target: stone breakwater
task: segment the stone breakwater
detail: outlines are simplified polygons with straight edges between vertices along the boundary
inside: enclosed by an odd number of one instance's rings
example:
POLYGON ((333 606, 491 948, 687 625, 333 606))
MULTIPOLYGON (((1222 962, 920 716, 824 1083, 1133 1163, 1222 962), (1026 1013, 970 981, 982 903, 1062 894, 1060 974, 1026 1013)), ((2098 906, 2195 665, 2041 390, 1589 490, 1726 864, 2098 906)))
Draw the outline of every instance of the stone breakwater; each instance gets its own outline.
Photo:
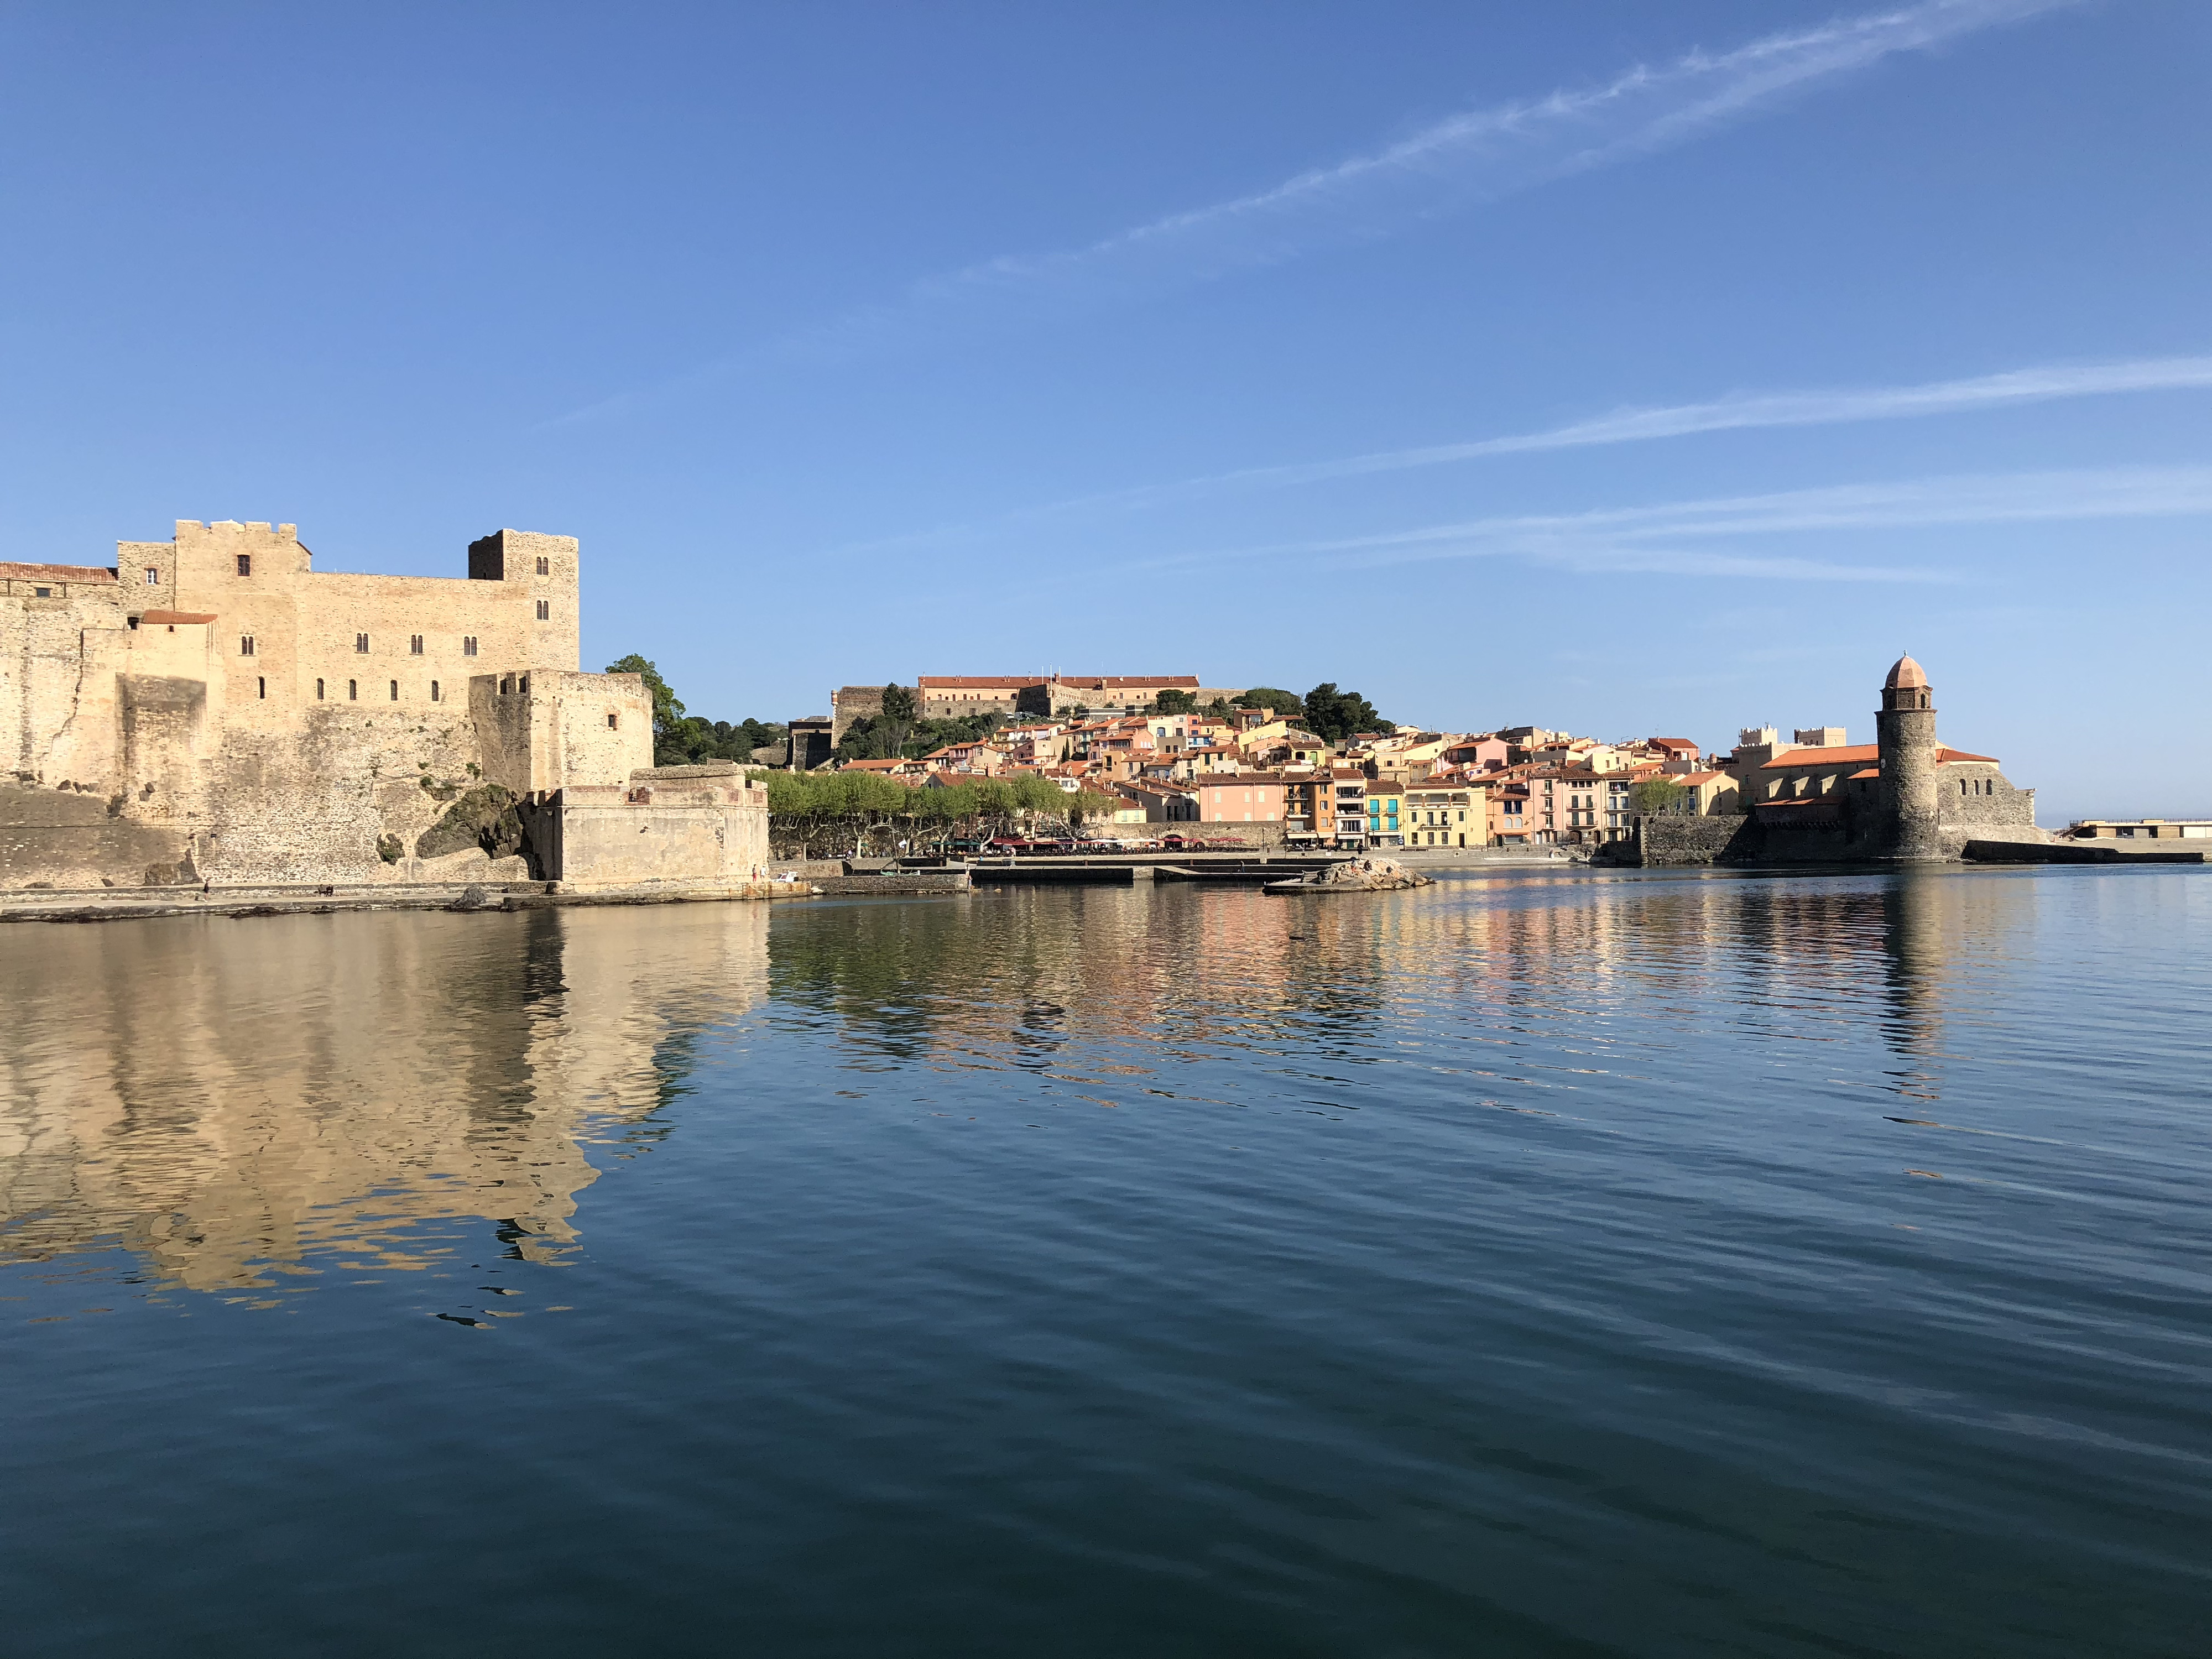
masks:
POLYGON ((830 875, 716 884, 672 883, 577 886, 558 882, 488 878, 472 881, 392 879, 368 883, 220 884, 119 889, 33 888, 0 893, 0 921, 92 921, 197 915, 240 917, 373 910, 512 911, 589 905, 639 905, 847 896, 921 896, 971 890, 966 872, 901 872, 887 876, 830 875))

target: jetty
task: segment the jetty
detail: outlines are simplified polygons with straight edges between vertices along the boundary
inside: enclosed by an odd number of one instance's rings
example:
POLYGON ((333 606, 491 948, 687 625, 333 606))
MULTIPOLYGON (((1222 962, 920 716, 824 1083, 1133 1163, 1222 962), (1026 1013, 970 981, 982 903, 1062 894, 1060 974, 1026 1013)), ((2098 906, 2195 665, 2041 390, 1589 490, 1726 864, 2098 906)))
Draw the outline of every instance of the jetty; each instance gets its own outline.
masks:
POLYGON ((1255 886, 1305 877, 1347 861, 1352 855, 1342 853, 1267 853, 1248 852, 1177 852, 983 855, 967 859, 908 859, 897 861, 901 871, 963 870, 974 886, 1079 885, 1132 886, 1160 882, 1255 886))

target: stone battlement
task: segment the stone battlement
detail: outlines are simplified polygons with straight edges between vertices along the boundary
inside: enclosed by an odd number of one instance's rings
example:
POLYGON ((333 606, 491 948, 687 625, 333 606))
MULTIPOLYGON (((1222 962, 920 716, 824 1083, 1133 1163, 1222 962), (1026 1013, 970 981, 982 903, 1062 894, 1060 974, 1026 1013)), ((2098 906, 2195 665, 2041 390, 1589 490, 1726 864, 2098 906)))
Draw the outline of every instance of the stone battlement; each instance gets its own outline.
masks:
MULTIPOLYGON (((467 576, 438 578, 317 572, 290 522, 179 520, 168 543, 118 542, 113 567, 0 564, 0 735, 16 807, 27 791, 94 794, 116 832, 71 836, 52 825, 0 841, 0 889, 58 879, 129 885, 155 879, 288 880, 380 879, 405 859, 458 796, 489 786, 519 800, 542 800, 569 787, 620 789, 652 760, 651 703, 638 677, 580 672, 579 550, 574 538, 502 529, 469 544, 467 576)), ((486 857, 515 852, 487 830, 486 857)))

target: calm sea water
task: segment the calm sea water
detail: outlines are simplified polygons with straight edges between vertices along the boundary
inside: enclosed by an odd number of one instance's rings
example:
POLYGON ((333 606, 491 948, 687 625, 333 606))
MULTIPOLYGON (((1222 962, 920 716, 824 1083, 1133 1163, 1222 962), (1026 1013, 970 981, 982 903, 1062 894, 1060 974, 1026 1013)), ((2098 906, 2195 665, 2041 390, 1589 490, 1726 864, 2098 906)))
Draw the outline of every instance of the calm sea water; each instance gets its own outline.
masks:
POLYGON ((2190 1655, 2212 1629, 2207 1054, 2212 873, 2027 869, 1899 875, 1457 875, 1417 893, 1304 901, 1184 889, 533 913, 185 920, 0 930, 0 1650, 9 1655, 2190 1655))

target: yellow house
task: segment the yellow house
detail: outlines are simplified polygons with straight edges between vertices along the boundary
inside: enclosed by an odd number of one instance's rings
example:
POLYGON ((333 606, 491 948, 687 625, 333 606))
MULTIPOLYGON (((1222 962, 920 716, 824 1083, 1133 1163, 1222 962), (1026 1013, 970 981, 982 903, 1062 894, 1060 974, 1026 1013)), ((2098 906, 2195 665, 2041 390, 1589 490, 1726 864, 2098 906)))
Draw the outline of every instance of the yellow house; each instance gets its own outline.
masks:
POLYGON ((1687 811, 1698 816, 1739 812, 1740 793, 1736 778, 1725 771, 1701 770, 1685 774, 1664 775, 1662 781, 1682 787, 1688 792, 1690 799, 1684 803, 1687 811))
POLYGON ((1404 793, 1402 844, 1408 848, 1424 847, 1481 848, 1488 843, 1486 788, 1481 782, 1462 780, 1425 780, 1406 785, 1404 793))

